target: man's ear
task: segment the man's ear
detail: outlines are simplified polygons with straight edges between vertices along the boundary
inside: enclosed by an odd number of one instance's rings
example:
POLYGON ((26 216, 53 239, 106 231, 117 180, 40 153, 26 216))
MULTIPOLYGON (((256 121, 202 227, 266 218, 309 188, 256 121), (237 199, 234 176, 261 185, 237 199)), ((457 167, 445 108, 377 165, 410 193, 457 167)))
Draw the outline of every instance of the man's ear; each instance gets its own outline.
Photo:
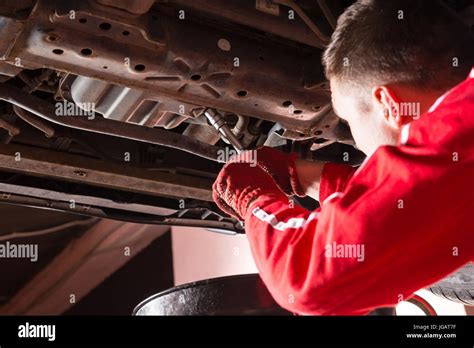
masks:
POLYGON ((399 108, 400 103, 399 100, 395 94, 389 87, 385 86, 375 86, 372 90, 372 97, 375 104, 381 111, 382 116, 389 125, 394 128, 399 129, 403 126, 404 122, 403 117, 400 115, 399 108))

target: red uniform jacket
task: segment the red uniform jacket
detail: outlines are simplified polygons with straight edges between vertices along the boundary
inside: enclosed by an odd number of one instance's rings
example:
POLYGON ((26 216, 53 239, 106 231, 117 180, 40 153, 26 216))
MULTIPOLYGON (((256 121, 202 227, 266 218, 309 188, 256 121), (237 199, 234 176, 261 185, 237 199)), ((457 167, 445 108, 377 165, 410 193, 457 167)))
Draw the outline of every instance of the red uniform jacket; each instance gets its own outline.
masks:
POLYGON ((294 205, 280 193, 263 195, 253 202, 245 218, 246 230, 257 267, 263 280, 277 302, 287 310, 300 314, 339 315, 360 315, 382 306, 393 306, 409 297, 416 291, 436 282, 474 259, 474 68, 469 78, 438 99, 428 112, 403 129, 399 146, 382 146, 356 170, 352 167, 326 164, 322 174, 320 195, 321 207, 312 212, 294 205))

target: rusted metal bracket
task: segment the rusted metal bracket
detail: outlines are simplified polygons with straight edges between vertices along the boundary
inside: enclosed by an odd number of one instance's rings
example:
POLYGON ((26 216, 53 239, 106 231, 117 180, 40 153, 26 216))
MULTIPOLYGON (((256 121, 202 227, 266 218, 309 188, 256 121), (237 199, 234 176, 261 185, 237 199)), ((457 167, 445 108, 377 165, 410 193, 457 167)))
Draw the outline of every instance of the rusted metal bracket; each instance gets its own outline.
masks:
POLYGON ((70 182, 86 183, 90 185, 146 194, 154 196, 176 197, 180 198, 184 197, 211 202, 212 198, 212 180, 179 174, 170 175, 165 173, 154 171, 150 172, 124 165, 105 163, 101 161, 70 154, 9 144, 0 147, 0 167, 3 171, 24 173, 33 176, 51 179, 59 179, 70 182))
MULTIPOLYGON (((187 107, 207 107, 279 123, 304 137, 311 137, 319 131, 330 132, 323 120, 329 117, 326 106, 331 104, 329 91, 323 87, 324 77, 319 63, 321 51, 315 48, 299 48, 278 42, 263 41, 253 36, 204 23, 187 12, 185 19, 180 19, 179 13, 156 12, 154 8, 142 15, 120 17, 113 11, 105 11, 103 7, 91 7, 88 2, 73 0, 67 2, 55 0, 44 1, 40 0, 27 20, 21 21, 10 18, 5 14, 0 13, 0 26, 5 44, 0 46, 0 60, 27 69, 47 68, 105 81, 109 83, 148 91, 157 95, 181 101, 187 107)), ((180 114, 180 110, 165 110, 180 114)), ((186 116, 193 110, 184 110, 186 116)))

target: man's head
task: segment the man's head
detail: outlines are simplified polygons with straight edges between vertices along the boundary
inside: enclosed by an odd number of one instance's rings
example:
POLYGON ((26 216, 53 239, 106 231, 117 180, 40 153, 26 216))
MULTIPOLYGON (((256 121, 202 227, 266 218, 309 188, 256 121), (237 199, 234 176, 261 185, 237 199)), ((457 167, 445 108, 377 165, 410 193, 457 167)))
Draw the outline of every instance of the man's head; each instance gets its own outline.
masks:
POLYGON ((465 78, 474 62, 473 38, 469 28, 453 12, 438 1, 428 0, 360 0, 352 5, 340 16, 330 44, 323 55, 323 62, 327 78, 330 80, 334 110, 340 117, 348 122, 357 146, 369 156, 380 145, 397 145, 401 127, 424 113, 438 97, 465 78))

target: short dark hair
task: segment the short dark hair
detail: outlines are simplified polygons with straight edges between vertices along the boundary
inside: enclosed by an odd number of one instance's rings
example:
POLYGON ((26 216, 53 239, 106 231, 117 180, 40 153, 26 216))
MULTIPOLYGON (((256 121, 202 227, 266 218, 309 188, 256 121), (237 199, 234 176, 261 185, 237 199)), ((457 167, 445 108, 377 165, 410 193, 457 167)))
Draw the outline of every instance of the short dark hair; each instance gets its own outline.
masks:
POLYGON ((438 90, 449 88, 466 78, 473 64, 474 58, 474 48, 472 31, 454 12, 441 2, 429 0, 359 0, 347 8, 339 18, 330 43, 323 55, 323 64, 325 68, 326 77, 361 85, 369 81, 382 84, 392 82, 405 83, 417 87, 438 90))

